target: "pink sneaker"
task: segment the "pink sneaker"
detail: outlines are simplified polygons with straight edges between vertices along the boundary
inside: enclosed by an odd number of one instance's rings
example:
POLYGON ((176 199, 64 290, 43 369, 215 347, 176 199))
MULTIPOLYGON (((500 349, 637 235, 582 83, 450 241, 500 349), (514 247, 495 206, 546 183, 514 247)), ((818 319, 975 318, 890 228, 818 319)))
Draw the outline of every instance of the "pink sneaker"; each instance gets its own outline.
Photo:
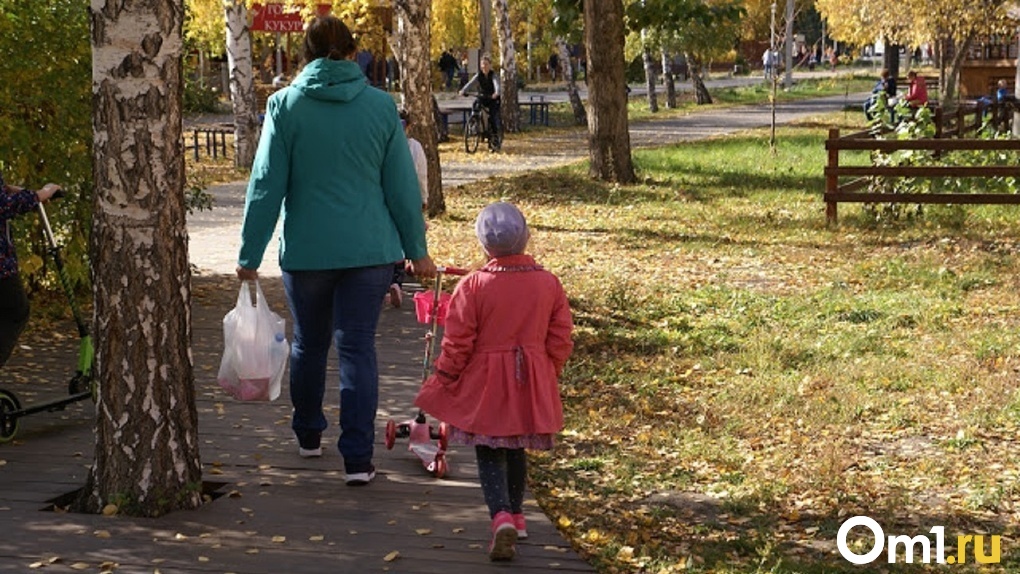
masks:
POLYGON ((515 556, 515 544, 518 536, 513 517, 509 512, 501 511, 493 518, 491 528, 493 535, 489 550, 489 557, 491 561, 509 561, 515 556))
POLYGON ((526 528, 526 524, 525 515, 522 513, 518 513, 512 515, 514 526, 517 532, 517 539, 526 539, 528 535, 526 528))

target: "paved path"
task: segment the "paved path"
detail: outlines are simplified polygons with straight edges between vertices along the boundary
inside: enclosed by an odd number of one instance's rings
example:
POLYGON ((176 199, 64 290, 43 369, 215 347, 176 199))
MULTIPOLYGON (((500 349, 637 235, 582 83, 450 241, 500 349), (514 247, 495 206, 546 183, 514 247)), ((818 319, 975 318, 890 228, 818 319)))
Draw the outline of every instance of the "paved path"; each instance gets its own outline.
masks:
MULTIPOLYGON (((91 421, 95 411, 90 401, 76 402, 63 411, 26 416, 14 441, 0 446, 0 522, 5 528, 0 547, 0 573, 103 571, 101 564, 116 564, 115 572, 289 574, 326 572, 483 573, 502 569, 485 558, 488 522, 474 470, 473 453, 459 447, 450 452, 451 474, 441 481, 429 477, 405 447, 386 451, 380 433, 375 462, 381 473, 373 484, 360 490, 343 486, 339 456, 331 449, 319 460, 299 459, 288 425, 287 398, 271 404, 244 404, 227 399, 215 385, 221 342, 220 321, 237 297, 233 278, 244 183, 215 186, 216 208, 190 217, 191 259, 197 267, 193 305, 193 349, 205 479, 209 490, 224 495, 196 511, 176 513, 154 520, 53 513, 53 500, 82 486, 93 451, 91 421)), ((423 330, 407 307, 382 312, 378 343, 382 371, 380 420, 409 418, 420 375, 423 330)), ((9 364, 0 373, 0 387, 15 393, 26 406, 62 396, 75 358, 76 342, 71 324, 63 327, 68 336, 54 340, 29 331, 9 364)), ((632 142, 635 147, 694 139, 769 124, 768 108, 740 108, 632 125, 632 142)), ((531 538, 519 545, 520 555, 512 568, 521 572, 591 572, 530 498, 526 510, 531 538)), ((443 167, 446 186, 489 177, 510 167, 509 162, 447 163, 443 167)), ((530 169, 571 162, 584 157, 584 136, 555 130, 548 137, 564 138, 560 153, 531 158, 530 169)), ((777 118, 782 122, 843 107, 844 97, 782 105, 777 118)), ((284 300, 276 266, 268 262, 262 270, 268 300, 282 312, 284 300)), ((336 404, 337 390, 328 386, 327 404, 336 404)), ((337 378, 335 359, 330 361, 330 378, 337 378)), ((330 411, 331 425, 336 417, 335 405, 330 411)))

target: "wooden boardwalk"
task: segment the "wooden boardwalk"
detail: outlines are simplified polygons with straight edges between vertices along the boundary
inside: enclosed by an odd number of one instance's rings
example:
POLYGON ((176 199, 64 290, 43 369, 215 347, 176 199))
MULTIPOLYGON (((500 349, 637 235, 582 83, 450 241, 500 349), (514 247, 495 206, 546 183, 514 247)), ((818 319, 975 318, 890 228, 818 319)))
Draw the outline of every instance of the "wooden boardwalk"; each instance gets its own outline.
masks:
MULTIPOLYGON (((215 380, 221 343, 221 321, 236 299, 237 282, 229 277, 196 277, 193 314, 195 367, 204 480, 221 496, 197 510, 176 512, 157 519, 85 515, 45 510, 53 499, 82 487, 94 452, 92 425, 94 407, 90 401, 76 402, 60 412, 36 414, 23 418, 15 441, 0 445, 0 573, 58 572, 295 574, 331 572, 478 573, 512 570, 519 572, 594 572, 579 558, 530 496, 526 506, 530 539, 519 542, 517 559, 511 563, 491 564, 486 556, 489 523, 477 479, 472 450, 451 446, 449 477, 437 480, 426 474, 403 440, 391 451, 384 449, 382 428, 387 419, 404 420, 414 414, 412 400, 420 380, 424 328, 416 323, 411 307, 383 310, 378 341, 381 382, 375 482, 364 488, 351 488, 344 485, 341 460, 335 448, 338 391, 335 383, 327 385, 330 427, 324 435, 324 456, 319 459, 300 459, 289 425, 289 403, 285 394, 271 405, 234 402, 218 389, 215 380)), ((50 333, 28 332, 8 366, 0 372, 0 387, 15 393, 25 406, 61 396, 74 364, 77 343, 72 326, 66 326, 67 337, 49 341, 50 333)), ((285 303, 279 278, 266 278, 262 284, 273 307, 285 316, 285 303)), ((336 382, 336 362, 331 358, 329 377, 336 382)))

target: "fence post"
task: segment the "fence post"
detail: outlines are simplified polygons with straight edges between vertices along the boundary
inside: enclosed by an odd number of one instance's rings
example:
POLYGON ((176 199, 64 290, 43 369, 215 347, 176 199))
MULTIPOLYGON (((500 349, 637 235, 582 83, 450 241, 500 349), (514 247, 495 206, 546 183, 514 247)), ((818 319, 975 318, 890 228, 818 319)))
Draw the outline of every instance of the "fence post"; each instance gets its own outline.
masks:
MULTIPOLYGON (((837 127, 829 130, 827 142, 828 154, 825 194, 838 192, 838 177, 833 171, 838 168, 839 160, 839 150, 836 144, 840 137, 840 131, 837 127)), ((826 216, 828 225, 835 225, 837 222, 837 202, 826 199, 826 216)))
POLYGON ((194 152, 194 158, 196 162, 198 162, 200 153, 199 149, 198 138, 198 130, 194 130, 192 136, 193 136, 194 152))

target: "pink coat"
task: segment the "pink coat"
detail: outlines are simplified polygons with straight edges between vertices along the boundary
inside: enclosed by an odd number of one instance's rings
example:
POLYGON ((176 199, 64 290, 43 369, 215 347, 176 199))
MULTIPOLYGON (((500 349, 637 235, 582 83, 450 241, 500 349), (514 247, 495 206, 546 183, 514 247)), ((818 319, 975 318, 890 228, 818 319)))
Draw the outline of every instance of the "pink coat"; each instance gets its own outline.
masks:
POLYGON ((450 301, 440 354, 435 363, 435 373, 425 381, 415 401, 416 405, 433 416, 469 433, 494 437, 555 433, 562 429, 563 420, 558 378, 573 348, 571 314, 565 293, 557 277, 539 267, 529 255, 512 255, 491 260, 485 267, 465 277, 457 286, 450 301))

